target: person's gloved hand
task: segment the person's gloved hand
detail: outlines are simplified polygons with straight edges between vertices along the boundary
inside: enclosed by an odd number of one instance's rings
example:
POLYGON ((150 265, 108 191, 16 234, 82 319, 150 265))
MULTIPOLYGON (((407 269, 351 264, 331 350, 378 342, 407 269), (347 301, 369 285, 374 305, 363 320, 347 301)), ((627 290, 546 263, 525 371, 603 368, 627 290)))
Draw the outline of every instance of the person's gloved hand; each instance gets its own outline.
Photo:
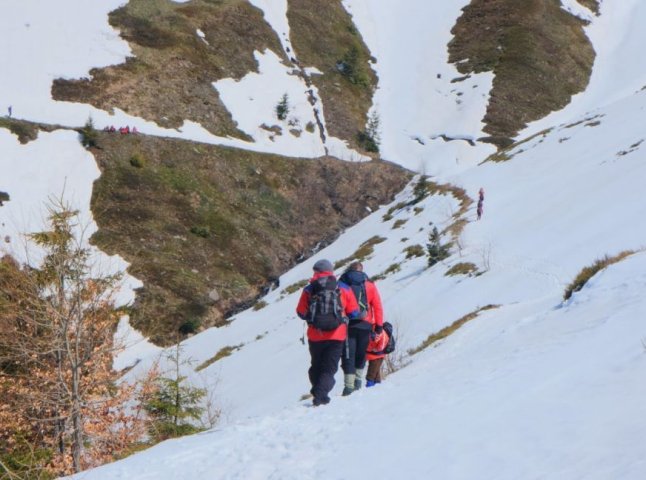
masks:
POLYGON ((381 334, 383 331, 383 326, 379 325, 377 325, 376 327, 375 325, 374 331, 377 336, 381 334))

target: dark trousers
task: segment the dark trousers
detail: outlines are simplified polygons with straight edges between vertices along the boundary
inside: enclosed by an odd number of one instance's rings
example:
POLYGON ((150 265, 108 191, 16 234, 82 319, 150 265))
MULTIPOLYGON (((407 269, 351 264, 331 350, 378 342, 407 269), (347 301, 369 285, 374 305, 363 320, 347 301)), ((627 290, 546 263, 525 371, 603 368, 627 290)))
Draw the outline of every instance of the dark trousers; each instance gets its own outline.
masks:
POLYGON ((342 360, 342 369, 345 374, 355 374, 357 369, 364 369, 366 362, 366 353, 370 337, 371 330, 355 328, 349 328, 347 347, 347 354, 345 344, 344 345, 342 360))
POLYGON ((311 358, 311 366, 309 370, 309 377, 312 387, 310 391, 315 399, 326 402, 329 401, 329 393, 335 385, 334 375, 336 374, 344 343, 343 341, 328 340, 316 342, 309 341, 309 347, 311 358))
POLYGON ((373 360, 370 359, 368 369, 366 376, 366 380, 374 381, 378 383, 382 381, 381 374, 381 367, 384 361, 384 357, 373 360))

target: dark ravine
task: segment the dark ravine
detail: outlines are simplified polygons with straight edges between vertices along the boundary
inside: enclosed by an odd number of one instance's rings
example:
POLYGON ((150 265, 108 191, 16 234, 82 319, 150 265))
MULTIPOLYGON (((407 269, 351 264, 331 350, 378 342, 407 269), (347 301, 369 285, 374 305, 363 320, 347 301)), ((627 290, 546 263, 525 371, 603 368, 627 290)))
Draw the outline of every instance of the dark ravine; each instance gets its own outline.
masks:
MULTIPOLYGON (((454 37, 449 44, 449 59, 463 75, 490 71, 495 74, 490 100, 484 120, 486 124, 484 131, 491 136, 481 139, 502 147, 510 144, 513 137, 530 122, 562 108, 570 102, 572 95, 583 91, 588 84, 595 56, 594 50, 583 29, 585 22, 562 9, 559 0, 472 0, 463 13, 452 30, 454 37)), ((579 2, 591 8, 597 3, 592 0, 579 2)))
POLYGON ((313 160, 287 158, 185 141, 143 136, 124 136, 100 132, 98 140, 100 149, 91 149, 103 173, 94 186, 92 210, 99 229, 91 241, 108 253, 119 254, 132 264, 128 271, 146 285, 138 292, 131 318, 135 326, 157 343, 165 345, 175 341, 178 328, 186 322, 200 323, 203 327, 225 324, 227 315, 251 304, 272 281, 302 258, 309 256, 316 245, 332 242, 342 230, 354 224, 381 204, 389 201, 411 178, 411 173, 386 162, 350 163, 327 157, 313 160), (215 301, 208 295, 215 290, 219 299, 215 301))

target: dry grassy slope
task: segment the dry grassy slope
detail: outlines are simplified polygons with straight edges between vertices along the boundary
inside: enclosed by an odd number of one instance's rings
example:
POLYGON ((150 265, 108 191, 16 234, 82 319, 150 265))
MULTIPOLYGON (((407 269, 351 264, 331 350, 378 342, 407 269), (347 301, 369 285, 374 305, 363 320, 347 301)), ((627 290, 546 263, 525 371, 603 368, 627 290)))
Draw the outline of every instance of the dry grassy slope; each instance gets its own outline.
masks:
POLYGON ((170 0, 130 0, 126 5, 110 13, 110 23, 121 32, 121 36, 128 41, 135 56, 120 65, 90 71, 92 79, 70 80, 59 79, 54 82, 52 92, 54 99, 88 103, 107 110, 117 107, 133 115, 153 120, 163 127, 177 128, 187 119, 200 123, 214 134, 247 138, 236 126, 212 85, 213 81, 228 77, 239 78, 258 68, 252 52, 269 48, 284 58, 278 37, 264 19, 262 12, 244 0, 194 0, 187 4, 174 3, 170 0), (196 29, 201 29, 205 34, 208 45, 197 36, 196 29))
MULTIPOLYGON (((496 74, 485 119, 486 126, 484 130, 493 137, 488 139, 499 146, 509 145, 513 136, 529 122, 540 118, 567 105, 573 95, 584 90, 588 83, 595 55, 592 45, 583 30, 584 22, 562 9, 559 0, 474 0, 463 11, 452 31, 454 37, 449 46, 450 62, 456 63, 461 73, 492 71, 496 74)), ((579 0, 581 4, 591 5, 596 2, 579 0)))
POLYGON ((355 147, 359 147, 357 140, 357 133, 363 130, 366 124, 368 111, 372 103, 372 94, 377 84, 377 78, 368 63, 371 55, 360 34, 355 27, 351 17, 343 7, 340 0, 288 0, 288 19, 291 31, 291 41, 299 61, 305 66, 314 66, 325 75, 313 75, 313 82, 318 89, 323 101, 327 128, 330 135, 349 141, 355 147), (336 67, 337 62, 347 58, 352 49, 356 54, 356 74, 352 78, 341 74, 336 67))
POLYGON ((173 340, 179 326, 187 320, 199 319, 204 326, 221 324, 227 313, 251 304, 269 281, 277 277, 319 242, 330 242, 342 230, 366 215, 366 206, 373 208, 389 200, 410 178, 409 173, 383 162, 347 163, 333 159, 299 160, 183 141, 142 136, 125 136, 99 133, 99 149, 92 150, 103 172, 94 187, 92 209, 99 228, 92 240, 104 251, 120 254, 131 263, 130 273, 144 281, 145 286, 138 294, 133 316, 134 325, 158 343, 167 344, 173 340), (215 287, 222 298, 217 303, 209 299, 209 293, 215 287))

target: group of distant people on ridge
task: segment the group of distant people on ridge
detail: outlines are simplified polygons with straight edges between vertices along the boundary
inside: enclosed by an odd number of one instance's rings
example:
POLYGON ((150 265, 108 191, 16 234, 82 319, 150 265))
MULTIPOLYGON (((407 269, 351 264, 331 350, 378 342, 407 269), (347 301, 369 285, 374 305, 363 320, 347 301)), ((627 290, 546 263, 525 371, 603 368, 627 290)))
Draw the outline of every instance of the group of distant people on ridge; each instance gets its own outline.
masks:
POLYGON ((139 132, 135 125, 132 129, 127 125, 124 127, 119 127, 118 129, 111 125, 112 126, 108 126, 104 127, 103 131, 109 133, 114 133, 118 131, 121 134, 127 135, 128 134, 138 134, 139 132))
POLYGON ((313 267, 314 273, 308 285, 303 289, 297 307, 297 315, 308 323, 307 334, 311 359, 311 365, 308 371, 314 407, 330 403, 329 395, 335 384, 335 377, 340 361, 344 376, 344 387, 342 395, 346 396, 361 388, 365 372, 366 387, 372 387, 382 382, 381 369, 385 356, 394 350, 394 338, 391 324, 383 321, 383 309, 379 293, 375 285, 363 271, 362 262, 352 262, 337 281, 331 261, 323 259, 316 262, 313 267))

